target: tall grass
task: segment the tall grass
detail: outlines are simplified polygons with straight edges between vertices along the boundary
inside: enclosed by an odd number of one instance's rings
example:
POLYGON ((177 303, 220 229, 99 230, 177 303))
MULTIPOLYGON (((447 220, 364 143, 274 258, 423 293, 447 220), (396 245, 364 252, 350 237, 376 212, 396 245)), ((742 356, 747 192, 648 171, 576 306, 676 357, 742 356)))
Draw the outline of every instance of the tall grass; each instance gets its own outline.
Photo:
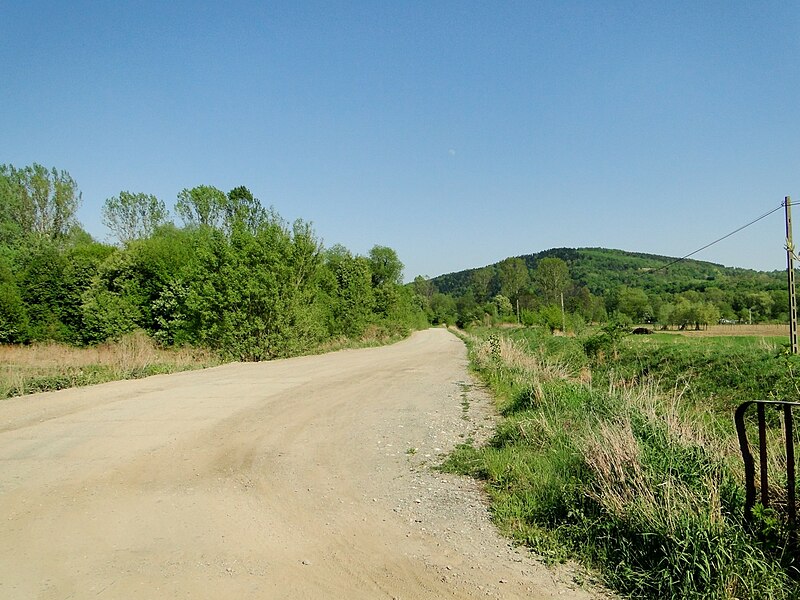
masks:
POLYGON ((743 493, 740 462, 729 414, 727 435, 721 428, 715 404, 701 403, 691 375, 671 381, 655 368, 633 375, 626 361, 598 364, 583 353, 580 339, 553 338, 539 331, 481 332, 467 340, 474 367, 496 392, 504 418, 489 446, 477 449, 462 445, 442 467, 485 478, 496 521, 503 530, 552 560, 575 557, 598 569, 607 584, 634 598, 800 598, 800 588, 782 563, 785 539, 755 535, 743 525, 743 493))
MULTIPOLYGON (((28 345, 0 345, 0 399, 32 393, 89 385, 110 381, 145 377, 151 375, 203 368, 224 362, 220 355, 205 349, 193 347, 161 348, 142 330, 122 336, 119 340, 82 348, 51 342, 45 342, 28 345)), ((318 354, 348 348, 372 347, 396 342, 408 336, 410 332, 402 323, 388 322, 380 325, 370 325, 358 339, 341 337, 310 348, 299 354, 318 354)))
POLYGON ((143 332, 134 332, 124 336, 118 341, 85 348, 78 348, 56 343, 38 343, 27 346, 11 345, 0 346, 0 398, 6 398, 30 393, 55 390, 116 380, 138 378, 152 375, 206 367, 220 363, 219 359, 212 353, 197 348, 161 349, 143 332))
POLYGON ((594 375, 605 379, 610 375, 634 383, 654 378, 670 386, 679 381, 688 383, 686 401, 694 405, 706 405, 726 418, 737 405, 747 400, 772 398, 790 400, 800 396, 797 377, 800 373, 800 357, 789 355, 774 339, 756 338, 688 338, 671 335, 655 335, 629 340, 619 346, 619 356, 617 361, 600 361, 594 367, 594 375))

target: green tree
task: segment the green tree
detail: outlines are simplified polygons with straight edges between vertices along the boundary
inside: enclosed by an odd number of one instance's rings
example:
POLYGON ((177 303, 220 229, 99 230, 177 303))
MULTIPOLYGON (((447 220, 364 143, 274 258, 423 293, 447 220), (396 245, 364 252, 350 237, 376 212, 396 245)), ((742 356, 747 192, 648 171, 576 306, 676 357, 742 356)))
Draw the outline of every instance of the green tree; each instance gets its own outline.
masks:
POLYGON ((309 227, 299 222, 289 229, 283 222, 276 219, 262 225, 255 234, 243 228, 235 228, 229 238, 219 229, 201 228, 197 233, 200 237, 191 265, 185 277, 188 287, 185 297, 185 311, 188 330, 192 332, 191 341, 205 345, 241 360, 259 360, 292 355, 312 347, 324 337, 324 314, 317 300, 320 296, 319 247, 309 227))
POLYGON ((134 328, 142 328, 162 343, 182 342, 186 339, 177 332, 171 309, 182 315, 183 306, 175 306, 167 301, 169 292, 180 294, 177 290, 183 289, 187 276, 185 271, 195 252, 201 246, 202 234, 198 229, 180 230, 170 223, 157 229, 152 236, 132 242, 108 255, 99 266, 90 286, 83 294, 83 318, 87 326, 83 329, 88 342, 103 341, 107 336, 115 337, 134 328), (163 332, 166 327, 170 333, 163 332))
POLYGON ((513 314, 514 309, 510 300, 505 296, 501 294, 496 294, 492 301, 496 308, 496 313, 501 319, 509 316, 513 314))
POLYGON ((516 314, 519 319, 519 301, 521 293, 529 283, 530 279, 530 275, 526 263, 520 258, 507 258, 499 264, 499 274, 501 289, 501 293, 516 305, 516 314))
POLYGON ((674 325, 673 314, 675 309, 675 305, 671 303, 663 303, 660 308, 658 314, 658 320, 661 325, 664 329, 668 329, 670 325, 674 325))
POLYGON ((473 291, 476 302, 484 302, 489 298, 491 282, 494 276, 494 270, 490 267, 483 267, 472 272, 470 276, 470 286, 473 291))
POLYGON ((645 292, 639 288, 630 288, 626 286, 622 286, 618 292, 618 299, 617 310, 622 313, 628 315, 634 323, 641 323, 646 322, 652 319, 652 310, 649 298, 645 292))
POLYGON ((706 327, 711 324, 716 324, 720 318, 720 312, 718 307, 714 304, 710 302, 692 302, 681 296, 675 304, 664 303, 659 314, 659 321, 665 326, 673 325, 677 326, 681 329, 686 329, 692 327, 698 331, 701 327, 706 327))
POLYGON ((13 166, 2 164, 0 168, 0 244, 12 245, 16 243, 24 233, 22 225, 22 204, 24 196, 19 178, 13 166))
POLYGON ((532 323, 546 327, 552 332, 556 330, 565 330, 564 316, 559 307, 553 304, 548 304, 543 306, 537 311, 530 313, 530 318, 532 323))
POLYGON ((592 320, 594 304, 595 299, 587 287, 581 286, 574 289, 574 293, 570 294, 569 298, 567 299, 566 306, 568 312, 581 314, 585 320, 592 320))
POLYGON ((14 276, 6 261, 0 256, 0 343, 20 343, 28 340, 28 319, 24 304, 14 276))
POLYGON ((135 297, 121 293, 115 293, 105 289, 98 289, 88 294, 83 305, 84 313, 83 317, 84 329, 83 334, 86 342, 98 342, 110 339, 115 339, 138 328, 142 318, 140 306, 135 297))
POLYGON ((46 237, 34 236, 19 250, 17 265, 17 284, 29 318, 31 338, 35 340, 48 340, 67 341, 70 335, 61 319, 66 295, 64 287, 64 271, 66 267, 66 259, 58 243, 46 237))
POLYGON ((122 190, 119 195, 106 199, 102 211, 103 224, 112 232, 120 243, 125 244, 137 239, 141 239, 152 236, 156 229, 168 221, 168 212, 164 203, 155 196, 142 193, 133 193, 122 190))
POLYGON ((230 231, 236 226, 242 226, 250 232, 255 233, 269 218, 269 214, 246 186, 238 186, 228 192, 224 216, 226 228, 230 231))
POLYGON ((456 301, 452 296, 437 292, 432 296, 431 306, 433 317, 433 324, 446 324, 450 325, 456 323, 458 319, 458 314, 456 301))
POLYGON ((788 289, 778 289, 772 290, 769 293, 773 301, 770 316, 772 320, 787 322, 789 315, 789 296, 788 289))
POLYGON ((706 328, 710 325, 719 323, 721 314, 718 307, 712 303, 708 302, 702 302, 697 310, 698 314, 697 327, 702 326, 706 328))
POLYGON ((37 163, 18 170, 10 165, 0 165, 0 174, 3 180, 0 189, 5 201, 4 218, 11 216, 17 223, 19 231, 53 239, 64 238, 76 223, 75 215, 81 200, 81 196, 76 183, 66 171, 59 171, 55 168, 48 169, 37 163))
POLYGON ((84 342, 94 343, 116 338, 137 328, 148 329, 148 309, 147 294, 143 287, 143 282, 137 271, 135 256, 130 250, 118 250, 109 255, 99 267, 90 287, 84 292, 82 306, 82 317, 84 342))
POLYGON ((745 307, 747 310, 748 320, 750 320, 750 315, 752 312, 752 321, 759 322, 769 319, 772 312, 772 308, 775 300, 769 292, 765 291, 759 291, 746 294, 745 299, 746 303, 745 307))
POLYGON ((328 327, 330 335, 335 336, 343 335, 353 338, 359 338, 373 320, 374 298, 369 260, 362 256, 354 256, 343 246, 337 245, 324 252, 324 264, 326 272, 330 274, 329 282, 325 287, 328 294, 328 306, 329 314, 328 327))
MULTIPOLYGON (((734 295, 732 291, 723 289, 716 287, 708 287, 705 292, 705 300, 711 302, 717 306, 722 316, 728 319, 735 319, 735 314, 732 305, 734 295)), ((788 313, 788 292, 786 292, 787 298, 785 306, 788 313)))
POLYGON ((539 260, 535 270, 534 277, 535 281, 542 292, 545 304, 559 304, 561 295, 566 291, 571 284, 571 280, 568 267, 565 261, 559 258, 553 257, 547 257, 539 260))
POLYGON ((462 328, 473 323, 480 323, 483 318, 483 309, 475 299, 473 289, 468 289, 466 293, 460 297, 456 299, 458 317, 457 325, 462 328))
POLYGON ((428 278, 419 274, 412 283, 415 293, 424 298, 429 302, 432 298, 432 295, 437 291, 434 283, 428 278))
POLYGON ((80 240, 76 243, 66 248, 64 252, 65 263, 62 273, 62 297, 60 305, 60 319, 66 328, 68 341, 72 343, 81 343, 84 339, 84 310, 83 303, 85 294, 89 290, 103 263, 114 251, 113 247, 93 241, 89 238, 80 240))
POLYGON ((412 284, 413 289, 418 301, 420 308, 428 315, 428 319, 430 319, 432 314, 431 309, 431 304, 433 295, 437 290, 435 285, 430 279, 420 275, 418 275, 414 280, 412 284))
POLYGON ((212 186, 201 185, 190 189, 185 189, 180 192, 175 207, 175 212, 187 226, 198 227, 202 226, 220 229, 224 227, 228 206, 228 197, 220 190, 212 186))
POLYGON ((699 318, 697 310, 698 304, 690 301, 684 298, 679 298, 677 302, 674 306, 669 316, 670 320, 669 324, 677 326, 682 330, 697 322, 699 318))
POLYGON ((385 284, 402 285, 403 264, 398 257, 397 253, 391 248, 384 246, 376 245, 369 251, 369 259, 372 275, 372 279, 373 287, 379 287, 385 284))
POLYGON ((393 319, 401 305, 401 288, 403 272, 403 265, 394 250, 388 247, 375 245, 369 252, 369 261, 375 300, 375 311, 382 319, 393 319))

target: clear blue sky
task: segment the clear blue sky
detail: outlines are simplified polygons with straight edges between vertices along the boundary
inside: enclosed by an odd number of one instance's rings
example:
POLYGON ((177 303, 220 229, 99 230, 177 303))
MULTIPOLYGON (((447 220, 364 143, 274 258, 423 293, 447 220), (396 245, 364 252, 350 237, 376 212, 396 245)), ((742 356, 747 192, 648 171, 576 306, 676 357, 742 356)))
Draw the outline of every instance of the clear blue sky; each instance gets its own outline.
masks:
MULTIPOLYGON (((107 239, 99 214, 104 200, 124 190, 156 194, 171 208, 180 189, 208 183, 225 191, 244 184, 285 218, 310 220, 326 247, 339 242, 360 254, 377 244, 392 246, 406 265, 406 279, 481 266, 512 256, 563 246, 601 246, 681 257, 780 204, 786 194, 800 199, 800 2, 533 2, 424 2, 376 0, 368 2, 0 2, 0 162, 21 166, 37 162, 69 171, 84 193, 79 220, 97 239, 107 239)), ((772 270, 785 266, 781 211, 700 254, 696 257, 733 266, 772 270)))

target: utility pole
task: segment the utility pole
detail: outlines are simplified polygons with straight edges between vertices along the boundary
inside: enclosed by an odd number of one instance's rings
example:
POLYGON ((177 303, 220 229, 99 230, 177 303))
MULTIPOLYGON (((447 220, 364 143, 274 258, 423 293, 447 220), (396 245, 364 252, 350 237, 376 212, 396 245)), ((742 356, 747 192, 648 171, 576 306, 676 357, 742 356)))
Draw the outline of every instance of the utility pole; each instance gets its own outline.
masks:
POLYGON ((787 261, 787 270, 789 301, 789 317, 790 341, 791 351, 794 355, 798 354, 797 308, 795 289, 794 252, 792 237, 791 206, 791 199, 787 196, 784 201, 786 220, 786 239, 787 261))

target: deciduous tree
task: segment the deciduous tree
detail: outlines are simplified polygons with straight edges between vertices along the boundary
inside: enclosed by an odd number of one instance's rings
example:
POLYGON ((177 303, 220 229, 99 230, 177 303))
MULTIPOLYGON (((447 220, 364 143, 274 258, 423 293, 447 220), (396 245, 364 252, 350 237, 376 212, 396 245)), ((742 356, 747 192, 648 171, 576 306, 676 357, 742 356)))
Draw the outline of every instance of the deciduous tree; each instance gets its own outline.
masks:
POLYGON ((175 211, 187 226, 204 226, 218 229, 222 229, 225 223, 228 199, 224 192, 212 186, 201 185, 190 189, 185 189, 180 192, 175 207, 175 211))
POLYGON ((22 169, 17 169, 10 165, 2 165, 0 171, 3 181, 0 187, 0 194, 3 194, 6 206, 3 210, 12 216, 23 233, 30 233, 53 239, 63 238, 76 223, 75 215, 81 200, 81 196, 76 183, 65 170, 48 169, 37 163, 22 169))
POLYGON ((375 302, 375 310, 382 318, 391 319, 396 311, 401 300, 400 287, 402 283, 403 265, 396 253, 392 248, 376 245, 371 249, 368 257, 370 266, 375 302))
POLYGON ((258 228, 268 220, 269 214, 246 186, 238 186, 229 191, 225 208, 225 223, 226 227, 229 231, 236 226, 241 226, 252 233, 256 232, 258 228))
POLYGON ((121 191, 119 195, 106 199, 102 211, 103 223, 114 235, 120 243, 125 244, 137 239, 142 239, 153 235, 157 227, 166 223, 168 219, 168 212, 164 203, 154 195, 121 191))
POLYGON ((0 256, 0 343, 19 343, 28 340, 28 319, 25 307, 15 279, 6 261, 0 256))
POLYGON ((565 261, 559 258, 551 257, 547 257, 540 260, 537 265, 534 277, 537 284, 541 290, 544 298, 545 304, 558 304, 562 293, 570 286, 571 280, 568 267, 565 261))
POLYGON ((623 286, 619 289, 617 310, 629 316, 634 323, 641 323, 653 318, 651 304, 646 293, 641 288, 631 288, 623 286))
POLYGON ((328 327, 332 336, 346 335, 356 338, 362 335, 373 318, 374 298, 369 260, 362 256, 354 256, 343 246, 335 245, 324 254, 325 269, 331 275, 330 282, 327 288, 330 316, 328 327))
POLYGON ((470 276, 470 285, 473 291, 476 302, 485 302, 489 297, 491 282, 494 276, 494 270, 490 267, 483 267, 472 272, 470 276))
POLYGON ((517 317, 519 318, 519 302, 520 294, 530 281, 530 275, 526 264, 522 258, 508 258, 500 263, 499 274, 502 294, 515 304, 517 317))
POLYGON ((397 253, 392 248, 384 246, 376 245, 369 251, 369 258, 372 275, 373 287, 379 287, 385 284, 393 284, 398 285, 402 284, 403 268, 403 264, 398 257, 397 253))

